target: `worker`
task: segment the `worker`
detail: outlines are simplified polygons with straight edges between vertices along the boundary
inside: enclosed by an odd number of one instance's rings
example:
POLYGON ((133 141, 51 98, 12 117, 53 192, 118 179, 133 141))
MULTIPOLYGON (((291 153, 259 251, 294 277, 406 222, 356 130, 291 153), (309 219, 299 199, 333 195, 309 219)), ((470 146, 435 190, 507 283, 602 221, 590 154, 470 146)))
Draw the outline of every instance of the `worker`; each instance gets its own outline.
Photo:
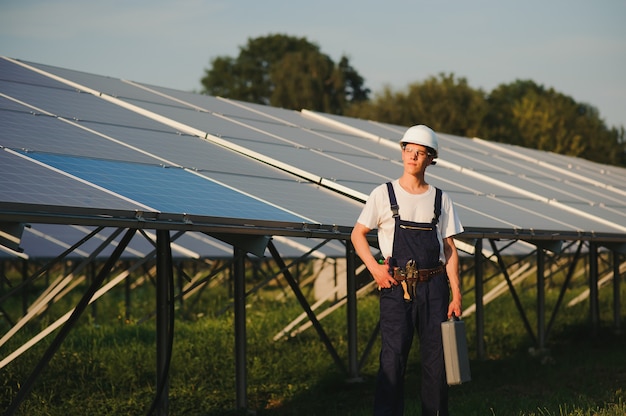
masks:
POLYGON ((439 150, 437 134, 426 125, 416 125, 406 130, 400 142, 404 173, 397 179, 380 185, 372 191, 351 233, 351 239, 356 252, 371 274, 379 288, 381 346, 374 404, 374 415, 402 415, 404 410, 404 380, 408 357, 416 329, 420 344, 421 376, 421 404, 423 416, 448 416, 448 386, 446 378, 441 331, 441 323, 454 315, 459 318, 462 313, 458 255, 453 236, 463 232, 463 228, 457 216, 453 202, 447 193, 427 183, 425 176, 426 168, 435 164, 439 150), (371 251, 367 235, 376 228, 381 257, 377 260, 371 251))

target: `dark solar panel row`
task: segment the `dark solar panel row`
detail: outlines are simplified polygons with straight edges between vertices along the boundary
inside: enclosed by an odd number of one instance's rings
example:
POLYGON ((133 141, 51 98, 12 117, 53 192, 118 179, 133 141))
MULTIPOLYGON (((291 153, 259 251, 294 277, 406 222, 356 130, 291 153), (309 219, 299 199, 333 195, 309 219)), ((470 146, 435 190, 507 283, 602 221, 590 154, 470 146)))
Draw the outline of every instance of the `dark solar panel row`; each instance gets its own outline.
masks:
MULTIPOLYGON (((378 184, 398 176, 402 170, 397 143, 405 127, 306 111, 298 112, 173 90, 33 63, 20 64, 8 59, 0 59, 0 147, 0 171, 5 179, 0 182, 0 204, 14 202, 32 204, 130 210, 142 210, 227 218, 352 226, 368 193, 378 184)), ((467 229, 536 230, 558 233, 626 233, 626 171, 573 158, 472 139, 440 134, 440 163, 428 171, 429 182, 446 190, 457 204, 461 220, 467 229)))

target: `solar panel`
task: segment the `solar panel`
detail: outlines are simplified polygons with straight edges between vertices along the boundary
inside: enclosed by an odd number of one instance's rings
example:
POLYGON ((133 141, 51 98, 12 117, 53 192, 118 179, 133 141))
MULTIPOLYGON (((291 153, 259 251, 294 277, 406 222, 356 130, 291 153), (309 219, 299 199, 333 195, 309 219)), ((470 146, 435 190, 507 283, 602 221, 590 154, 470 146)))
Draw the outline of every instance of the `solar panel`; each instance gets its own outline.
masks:
POLYGON ((42 166, 11 152, 5 150, 0 152, 0 206, 10 207, 16 204, 51 205, 63 207, 74 207, 78 205, 84 208, 97 208, 106 207, 111 210, 127 210, 132 212, 145 209, 140 204, 123 199, 89 185, 77 181, 63 174, 42 166))
MULTIPOLYGON (((426 172, 432 183, 451 191, 455 203, 468 207, 477 208, 488 217, 518 224, 527 229, 543 226, 548 230, 562 230, 563 223, 581 230, 598 232, 623 233, 626 229, 626 209, 617 209, 626 205, 626 194, 618 185, 612 188, 614 178, 626 184, 626 170, 616 167, 605 168, 615 173, 610 177, 606 176, 596 183, 584 179, 577 172, 565 171, 580 159, 528 149, 521 150, 515 146, 469 139, 439 133, 440 143, 440 163, 426 172), (523 205, 512 199, 509 207, 504 210, 502 204, 494 203, 499 199, 505 200, 516 197, 523 205), (555 159, 570 160, 566 163, 561 161, 562 170, 555 170, 550 162, 555 159), (471 193, 482 196, 470 203, 466 200, 471 193), (455 184, 461 186, 466 191, 455 195, 455 184), (533 208, 527 207, 533 200, 542 202, 533 208), (516 157, 523 153, 527 158, 516 157), (562 204, 566 205, 568 209, 564 210, 562 204), (544 157, 546 161, 538 163, 544 157)), ((343 123, 353 129, 363 129, 365 133, 382 133, 378 128, 371 128, 374 124, 360 120, 330 115, 318 115, 318 119, 328 118, 329 123, 343 123)), ((471 228, 475 225, 462 218, 463 222, 471 228)), ((583 160, 580 165, 594 164, 583 160)), ((402 130, 398 129, 400 137, 402 130)))
MULTIPOLYGON (((4 111, 0 110, 0 124, 4 127, 0 135, 1 145, 5 147, 15 149, 33 150, 44 152, 89 157, 96 155, 100 158, 133 161, 140 163, 147 163, 154 162, 154 159, 139 152, 129 152, 127 148, 117 143, 106 140, 91 132, 79 128, 75 125, 62 122, 57 118, 43 115, 34 115, 26 112, 4 111)), ((0 96, 0 102, 5 101, 0 96)))
POLYGON ((206 216, 227 216, 233 218, 250 218, 250 212, 254 213, 256 219, 263 220, 302 222, 303 218, 250 197, 180 168, 74 157, 30 152, 28 156, 33 159, 123 196, 142 203, 157 211, 172 213, 185 213, 206 216))
MULTIPOLYGON (((301 219, 321 223, 351 226, 358 215, 363 200, 376 185, 400 176, 402 168, 398 144, 405 127, 307 111, 298 112, 141 84, 44 65, 27 63, 70 83, 73 88, 56 88, 49 98, 41 98, 29 89, 39 87, 51 88, 55 84, 32 76, 26 89, 12 83, 16 97, 74 118, 76 123, 106 137, 107 142, 90 138, 94 145, 103 147, 102 153, 91 154, 78 143, 72 150, 46 149, 45 144, 30 140, 36 151, 84 158, 86 163, 112 163, 116 166, 131 163, 123 175, 153 175, 157 164, 163 164, 188 176, 191 171, 261 200, 269 201, 301 219), (116 157, 112 142, 133 150, 116 157), (66 103, 62 106, 53 105, 60 95, 66 103)), ((523 229, 565 232, 623 233, 625 229, 624 169, 611 169, 611 176, 577 159, 441 133, 440 138, 440 162, 426 172, 429 182, 446 190, 458 206, 462 222, 467 229, 495 228, 512 231, 523 229), (578 175, 577 169, 592 169, 596 185, 578 175)), ((195 200, 184 196, 171 206, 155 197, 157 189, 143 193, 129 186, 119 191, 169 210, 188 208, 213 216, 215 212, 201 205, 199 199, 212 197, 210 192, 195 200)), ((167 174, 173 189, 177 175, 167 174)), ((178 186, 177 191, 184 193, 192 189, 178 186)))
MULTIPOLYGON (((60 226, 38 219, 24 230, 22 241, 29 256, 54 257, 94 230, 95 219, 117 218, 122 225, 141 220, 135 211, 148 211, 161 227, 186 231, 170 245, 174 258, 232 257, 232 246, 217 239, 228 234, 215 231, 213 236, 194 231, 192 222, 179 220, 184 214, 219 223, 222 228, 245 235, 260 222, 266 221, 261 242, 270 234, 283 256, 300 256, 318 246, 321 233, 330 241, 315 249, 314 256, 345 256, 346 246, 341 242, 356 219, 369 192, 380 183, 398 177, 402 171, 398 142, 406 127, 307 111, 292 111, 151 86, 46 65, 0 60, 0 220, 24 217, 26 212, 50 211, 61 216, 77 208, 92 210, 89 224, 78 223, 73 216, 60 226), (318 240, 309 237, 319 224, 318 240)), ((626 241, 626 170, 559 155, 440 133, 440 162, 428 170, 427 181, 446 190, 455 202, 468 237, 504 236, 489 243, 514 251, 504 239, 515 240, 515 247, 531 250, 523 240, 532 238, 553 240, 587 238, 600 242, 626 241)), ((125 250, 124 257, 145 259, 154 249, 155 231, 147 221, 125 250)), ((117 229, 113 223, 73 253, 72 257, 86 258, 117 229)), ((111 244, 99 256, 109 256, 114 248, 111 244)))
MULTIPOLYGON (((144 163, 167 163, 186 167, 208 177, 216 176, 225 183, 251 195, 255 193, 260 198, 265 190, 277 199, 277 204, 291 210, 300 207, 306 211, 303 217, 319 222, 332 217, 337 213, 322 201, 331 196, 330 192, 312 186, 280 171, 209 143, 201 138, 178 134, 174 129, 132 112, 103 101, 89 94, 77 94, 72 90, 62 91, 67 95, 53 99, 42 98, 36 93, 23 94, 14 84, 10 92, 21 99, 29 99, 32 105, 50 112, 50 107, 56 100, 66 102, 63 108, 74 109, 74 113, 68 110, 62 111, 74 124, 60 123, 53 117, 41 117, 46 120, 42 125, 17 123, 15 131, 7 132, 3 145, 13 148, 35 150, 60 154, 111 160, 144 163), (54 137, 63 137, 64 140, 48 140, 45 131, 52 131, 54 137), (86 132, 74 127, 88 127, 92 132, 86 132), (87 112, 80 109, 90 106, 91 110, 87 112), (122 117, 117 116, 118 111, 124 113, 122 117)), ((350 223, 358 211, 358 204, 348 198, 331 197, 339 204, 341 214, 349 213, 350 223)), ((31 115, 25 112, 24 117, 31 115)))

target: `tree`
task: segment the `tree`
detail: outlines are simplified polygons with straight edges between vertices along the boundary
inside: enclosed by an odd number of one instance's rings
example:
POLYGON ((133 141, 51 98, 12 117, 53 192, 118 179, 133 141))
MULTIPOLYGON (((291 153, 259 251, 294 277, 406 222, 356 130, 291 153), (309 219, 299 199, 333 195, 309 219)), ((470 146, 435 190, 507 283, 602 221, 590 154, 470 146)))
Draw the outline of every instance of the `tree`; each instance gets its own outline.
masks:
POLYGON ((303 52, 294 52, 285 55, 282 60, 272 66, 270 73, 270 78, 274 84, 274 88, 271 94, 269 102, 272 106, 294 109, 298 110, 303 108, 332 113, 335 108, 343 108, 346 99, 336 92, 336 83, 334 78, 334 63, 327 57, 319 53, 303 52))
POLYGON ((212 66, 201 81, 204 87, 203 93, 295 110, 306 109, 408 126, 419 123, 428 125, 437 131, 468 137, 475 137, 586 158, 597 162, 626 166, 626 144, 624 127, 608 129, 596 108, 529 80, 518 80, 509 84, 501 84, 489 93, 470 87, 465 78, 456 78, 454 74, 440 74, 409 85, 406 91, 393 91, 388 85, 370 102, 369 97, 370 90, 364 86, 364 80, 350 64, 347 57, 342 56, 338 64, 307 39, 278 34, 248 40, 247 46, 240 48, 239 57, 218 57, 212 60, 212 66))
POLYGON ((321 52, 318 46, 309 42, 306 38, 300 38, 279 34, 275 34, 249 40, 245 47, 240 48, 239 56, 235 58, 222 56, 213 59, 211 67, 201 81, 204 88, 203 93, 251 102, 298 110, 304 108, 342 115, 348 104, 368 100, 369 89, 364 87, 363 78, 350 66, 348 58, 343 56, 338 64, 334 63, 331 58, 321 52))
POLYGON ((350 108, 346 115, 406 126, 420 123, 427 124, 437 131, 468 137, 476 137, 579 157, 607 164, 626 165, 626 147, 624 127, 609 129, 600 118, 597 109, 587 104, 579 103, 573 99, 552 89, 548 89, 529 80, 518 80, 510 84, 502 84, 487 95, 480 89, 476 90, 470 87, 464 78, 457 78, 452 74, 440 74, 439 77, 431 77, 422 82, 410 84, 407 92, 394 92, 388 86, 370 102, 363 102, 350 108))
POLYGON ((473 137, 480 133, 483 121, 488 111, 484 92, 470 87, 465 78, 455 78, 454 74, 442 74, 437 77, 431 77, 422 82, 417 82, 409 85, 408 92, 393 92, 387 87, 370 103, 363 103, 350 110, 349 114, 356 117, 371 118, 380 121, 407 126, 415 124, 425 124, 437 131, 464 136, 473 137))
POLYGON ((519 102, 525 94, 532 92, 540 94, 540 87, 532 81, 522 81, 518 80, 510 84, 502 84, 497 87, 488 95, 487 100, 489 108, 488 113, 485 118, 485 131, 483 131, 483 137, 490 140, 519 145, 523 145, 524 139, 513 116, 513 109, 514 103, 519 102))
POLYGON ((527 147, 580 157, 602 163, 615 164, 623 164, 625 155, 624 129, 609 129, 600 118, 597 109, 588 104, 578 103, 572 98, 549 88, 548 89, 529 80, 523 81, 518 80, 513 83, 500 85, 492 91, 487 100, 489 104, 489 113, 485 120, 485 139, 515 144, 527 147))

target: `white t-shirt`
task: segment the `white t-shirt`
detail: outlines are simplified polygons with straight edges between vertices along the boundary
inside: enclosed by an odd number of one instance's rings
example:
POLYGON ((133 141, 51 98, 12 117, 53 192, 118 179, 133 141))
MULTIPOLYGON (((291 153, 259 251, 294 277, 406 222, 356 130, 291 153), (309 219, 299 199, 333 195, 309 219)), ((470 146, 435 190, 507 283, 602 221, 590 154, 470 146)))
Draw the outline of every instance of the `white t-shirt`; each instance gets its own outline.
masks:
MULTIPOLYGON (((390 206, 390 201, 386 184, 381 184, 372 191, 357 221, 359 223, 370 229, 378 229, 378 235, 379 245, 382 255, 386 258, 392 255, 395 222, 390 206)), ((431 222, 434 216, 434 209, 436 190, 432 185, 424 194, 412 194, 404 190, 399 184, 399 180, 395 179, 392 183, 395 193, 401 219, 414 222, 431 222)), ((452 201, 446 192, 442 192, 442 201, 441 214, 437 225, 438 237, 440 244, 440 261, 446 263, 443 247, 443 239, 461 233, 464 229, 458 218, 452 201)))

